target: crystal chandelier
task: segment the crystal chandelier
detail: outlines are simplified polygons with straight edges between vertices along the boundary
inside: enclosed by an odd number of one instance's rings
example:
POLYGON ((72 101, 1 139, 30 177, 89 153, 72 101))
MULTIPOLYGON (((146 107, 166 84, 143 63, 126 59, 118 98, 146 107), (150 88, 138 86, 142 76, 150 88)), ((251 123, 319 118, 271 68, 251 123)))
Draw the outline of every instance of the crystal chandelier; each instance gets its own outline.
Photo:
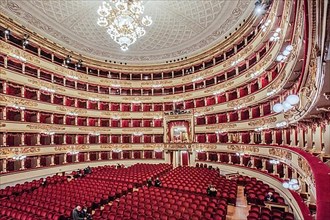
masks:
POLYGON ((124 51, 128 50, 129 46, 136 42, 137 39, 145 35, 146 31, 145 32, 144 26, 149 26, 153 23, 150 16, 141 17, 144 11, 144 7, 141 0, 110 0, 107 2, 104 1, 97 11, 100 17, 98 19, 97 24, 102 27, 107 27, 107 32, 114 41, 119 44, 121 49, 124 51))

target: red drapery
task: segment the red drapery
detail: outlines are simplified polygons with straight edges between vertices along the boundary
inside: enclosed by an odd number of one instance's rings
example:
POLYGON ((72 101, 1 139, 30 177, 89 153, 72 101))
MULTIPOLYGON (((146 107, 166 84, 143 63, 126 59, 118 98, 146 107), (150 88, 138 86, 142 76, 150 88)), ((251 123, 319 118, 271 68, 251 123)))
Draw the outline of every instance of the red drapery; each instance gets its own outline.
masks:
POLYGON ((168 138, 170 141, 171 142, 189 142, 190 138, 189 123, 188 121, 173 121, 168 123, 168 138), (180 127, 180 128, 182 127, 186 129, 176 135, 174 133, 174 129, 180 127))
POLYGON ((182 164, 180 165, 184 166, 188 166, 189 164, 189 153, 186 151, 181 151, 181 160, 182 164))

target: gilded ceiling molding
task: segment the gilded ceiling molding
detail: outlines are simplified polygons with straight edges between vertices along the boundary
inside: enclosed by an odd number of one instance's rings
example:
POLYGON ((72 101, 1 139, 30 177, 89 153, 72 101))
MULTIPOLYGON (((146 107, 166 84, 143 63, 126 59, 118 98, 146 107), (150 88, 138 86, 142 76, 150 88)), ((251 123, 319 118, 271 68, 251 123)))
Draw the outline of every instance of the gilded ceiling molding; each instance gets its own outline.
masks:
MULTIPOLYGON (((187 60, 167 65, 157 65, 131 66, 129 67, 101 62, 92 58, 83 57, 84 61, 92 63, 96 66, 104 66, 108 68, 125 69, 128 71, 146 69, 152 71, 158 70, 163 66, 169 68, 176 68, 178 64, 181 65, 187 65, 187 64, 200 61, 202 59, 206 59, 217 54, 221 50, 225 50, 233 44, 232 40, 227 40, 216 44, 216 45, 207 51, 201 54, 193 56, 187 60)), ((40 37, 32 32, 8 19, 2 15, 1 18, 2 22, 8 24, 10 21, 10 28, 18 29, 20 33, 25 33, 27 32, 31 35, 33 35, 33 41, 45 45, 52 50, 57 51, 63 55, 67 54, 71 51, 61 46, 59 46, 47 39, 40 37)), ((235 39, 240 39, 240 36, 244 36, 251 31, 250 27, 256 22, 255 16, 251 15, 245 20, 247 20, 238 31, 235 31, 231 37, 235 39)), ((28 16, 30 19, 35 17, 28 12, 22 10, 18 5, 13 3, 12 1, 8 1, 4 7, 9 8, 9 11, 15 11, 12 13, 18 13, 22 16, 28 16), (11 6, 6 6, 10 3, 15 5, 11 6)), ((227 23, 220 26, 220 31, 212 32, 214 33, 207 38, 207 42, 216 39, 221 35, 223 30, 221 28, 227 28, 232 26, 227 23)), ((37 22, 37 24, 42 30, 48 29, 50 33, 57 32, 55 30, 43 22, 37 19, 34 19, 29 22, 33 23, 37 22)), ((236 17, 245 13, 240 7, 237 12, 230 16, 230 18, 236 17)), ((205 42, 201 40, 199 43, 190 48, 185 48, 189 51, 196 47, 197 47, 205 42)), ((271 9, 273 11, 277 10, 279 4, 275 4, 271 9)), ((73 53, 74 57, 79 57, 79 53, 73 53)), ((63 35, 61 33, 57 33, 57 36, 61 37, 63 35)), ((89 48, 89 51, 94 49, 89 48)), ((143 56, 146 58, 149 56, 143 56)))

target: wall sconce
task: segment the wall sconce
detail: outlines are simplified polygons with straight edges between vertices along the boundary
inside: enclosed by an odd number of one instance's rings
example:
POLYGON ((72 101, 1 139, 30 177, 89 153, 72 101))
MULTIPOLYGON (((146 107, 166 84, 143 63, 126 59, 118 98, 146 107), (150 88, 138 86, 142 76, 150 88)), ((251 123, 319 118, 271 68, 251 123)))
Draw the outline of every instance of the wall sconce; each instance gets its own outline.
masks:
POLYGON ((288 45, 282 53, 283 54, 279 54, 276 59, 276 61, 280 62, 284 62, 288 57, 291 53, 293 49, 293 46, 292 45, 288 45))
POLYGON ((291 109, 300 102, 300 99, 298 95, 292 94, 287 97, 284 102, 280 103, 276 103, 273 107, 273 111, 277 113, 279 113, 283 111, 286 112, 291 109))
POLYGON ((300 188, 299 184, 297 179, 291 179, 291 180, 283 182, 283 184, 282 184, 284 188, 296 191, 297 190, 300 188))
POLYGON ((14 155, 12 158, 15 160, 23 160, 28 156, 24 155, 14 155))

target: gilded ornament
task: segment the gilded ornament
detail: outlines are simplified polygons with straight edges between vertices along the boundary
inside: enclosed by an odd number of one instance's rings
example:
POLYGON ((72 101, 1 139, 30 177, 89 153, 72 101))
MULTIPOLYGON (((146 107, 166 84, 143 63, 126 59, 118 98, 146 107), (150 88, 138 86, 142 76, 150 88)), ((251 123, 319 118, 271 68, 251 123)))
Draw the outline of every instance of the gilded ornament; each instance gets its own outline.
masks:
POLYGON ((277 157, 284 158, 288 160, 292 160, 292 156, 291 152, 289 152, 285 149, 274 148, 270 148, 269 150, 269 154, 277 157))
POLYGON ((248 125, 251 126, 255 127, 258 126, 262 126, 266 124, 273 123, 277 121, 276 117, 271 117, 269 118, 265 118, 254 120, 249 122, 248 125))
POLYGON ((30 129, 40 129, 49 131, 64 130, 66 129, 62 126, 55 125, 39 124, 30 124, 25 126, 30 129))

